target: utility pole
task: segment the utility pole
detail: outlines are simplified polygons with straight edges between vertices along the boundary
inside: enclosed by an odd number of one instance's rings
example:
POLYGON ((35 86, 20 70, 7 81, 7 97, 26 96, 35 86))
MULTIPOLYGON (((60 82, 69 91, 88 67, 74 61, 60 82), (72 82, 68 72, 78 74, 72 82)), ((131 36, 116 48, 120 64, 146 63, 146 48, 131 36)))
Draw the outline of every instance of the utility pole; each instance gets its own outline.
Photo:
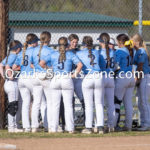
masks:
POLYGON ((142 16, 143 14, 142 15, 143 11, 142 13, 143 5, 143 0, 139 0, 139 33, 142 37, 142 16))
MULTIPOLYGON (((7 51, 7 47, 8 31, 8 20, 9 16, 8 18, 9 10, 9 0, 0 0, 0 63, 3 60, 6 55, 7 51)), ((0 75, 0 128, 3 128, 4 126, 4 120, 5 118, 4 119, 5 111, 5 94, 3 86, 4 85, 4 81, 2 77, 0 75)))

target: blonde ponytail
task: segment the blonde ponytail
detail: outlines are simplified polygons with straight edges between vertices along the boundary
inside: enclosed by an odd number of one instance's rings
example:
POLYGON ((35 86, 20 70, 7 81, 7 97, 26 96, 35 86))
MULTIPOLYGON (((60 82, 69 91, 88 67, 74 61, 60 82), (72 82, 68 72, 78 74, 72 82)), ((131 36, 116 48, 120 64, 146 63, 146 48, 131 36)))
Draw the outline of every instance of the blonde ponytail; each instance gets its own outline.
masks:
POLYGON ((38 53, 39 59, 39 63, 40 61, 41 53, 44 43, 45 42, 41 42, 40 46, 39 55, 38 53))
POLYGON ((60 63, 66 60, 66 49, 68 45, 68 41, 66 37, 61 37, 61 39, 60 37, 58 41, 59 47, 59 54, 60 52, 59 61, 60 63))
POLYGON ((26 41, 24 44, 24 46, 22 56, 23 56, 22 65, 24 65, 25 55, 26 50, 28 45, 26 41))
POLYGON ((147 47, 144 41, 143 40, 142 46, 145 50, 147 54, 148 58, 149 62, 150 60, 150 55, 148 51, 147 47))
POLYGON ((66 60, 66 49, 65 45, 60 45, 59 48, 60 56, 59 57, 59 61, 60 63, 66 60))

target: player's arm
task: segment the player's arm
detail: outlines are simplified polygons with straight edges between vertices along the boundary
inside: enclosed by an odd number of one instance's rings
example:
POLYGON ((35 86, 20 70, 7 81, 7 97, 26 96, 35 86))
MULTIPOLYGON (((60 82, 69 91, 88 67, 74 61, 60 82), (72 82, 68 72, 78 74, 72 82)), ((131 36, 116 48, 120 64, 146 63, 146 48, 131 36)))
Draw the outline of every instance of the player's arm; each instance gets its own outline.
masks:
POLYGON ((7 66, 6 64, 5 69, 7 73, 7 77, 11 80, 13 80, 13 74, 12 73, 13 71, 8 64, 7 66))
POLYGON ((50 62, 51 56, 49 54, 47 57, 43 57, 43 59, 41 56, 41 59, 39 63, 39 64, 42 68, 46 68, 47 64, 50 62))
POLYGON ((4 67, 2 63, 0 63, 0 73, 2 77, 3 79, 4 77, 4 67))
POLYGON ((33 69, 34 69, 34 65, 32 64, 29 66, 33 69))
POLYGON ((75 64, 77 66, 74 73, 72 74, 72 78, 78 77, 77 76, 80 72, 82 68, 83 65, 79 59, 74 53, 72 58, 73 64, 75 64))
POLYGON ((138 75, 136 77, 136 86, 139 86, 141 81, 143 68, 143 63, 139 63, 137 67, 138 75))
POLYGON ((43 60, 41 60, 39 64, 42 68, 46 68, 46 62, 43 60))
POLYGON ((138 59, 137 62, 138 60, 137 66, 138 76, 136 78, 136 86, 139 86, 140 85, 141 77, 142 79, 143 66, 145 59, 145 55, 141 53, 140 52, 137 58, 138 59))
POLYGON ((18 71, 22 68, 21 67, 15 64, 12 66, 12 68, 14 71, 18 71))
POLYGON ((83 66, 81 62, 80 61, 77 65, 75 72, 72 74, 72 78, 78 77, 77 76, 80 72, 82 68, 82 66, 83 66))

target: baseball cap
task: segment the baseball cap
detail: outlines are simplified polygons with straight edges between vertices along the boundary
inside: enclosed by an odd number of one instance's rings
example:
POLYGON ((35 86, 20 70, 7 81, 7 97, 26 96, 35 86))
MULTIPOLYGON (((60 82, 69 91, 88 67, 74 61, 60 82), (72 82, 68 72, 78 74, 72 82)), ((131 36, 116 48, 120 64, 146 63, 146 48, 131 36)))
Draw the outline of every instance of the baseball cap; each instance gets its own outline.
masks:
POLYGON ((114 38, 110 38, 110 40, 109 44, 114 45, 116 45, 114 38))

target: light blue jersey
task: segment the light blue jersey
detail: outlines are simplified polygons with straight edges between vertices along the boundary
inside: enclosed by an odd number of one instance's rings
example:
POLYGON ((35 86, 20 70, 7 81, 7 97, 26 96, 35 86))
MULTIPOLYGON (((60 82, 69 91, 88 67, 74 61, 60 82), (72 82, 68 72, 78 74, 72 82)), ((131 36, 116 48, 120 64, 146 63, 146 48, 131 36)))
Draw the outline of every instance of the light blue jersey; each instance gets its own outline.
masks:
POLYGON ((115 59, 115 54, 114 50, 110 49, 109 50, 110 62, 110 66, 108 66, 108 62, 109 63, 107 59, 106 49, 102 49, 101 48, 100 53, 103 57, 105 61, 106 65, 106 67, 104 71, 106 71, 108 74, 110 71, 114 71, 115 59))
POLYGON ((34 74, 33 73, 33 69, 31 67, 31 61, 32 51, 35 49, 33 47, 29 47, 26 49, 24 61, 23 60, 23 51, 22 51, 19 53, 15 62, 16 65, 21 67, 21 74, 30 75, 34 74))
MULTIPOLYGON (((49 47, 45 45, 42 47, 40 59, 39 57, 40 46, 38 46, 35 48, 34 49, 32 53, 31 59, 31 63, 34 65, 35 71, 36 72, 46 72, 46 69, 43 69, 39 64, 39 60, 41 60, 41 58, 47 57, 47 56, 51 54, 54 50, 49 47)), ((49 67, 50 67, 50 64, 46 65, 49 67)))
POLYGON ((47 63, 46 64, 50 63, 52 65, 53 71, 56 74, 70 73, 72 70, 72 66, 73 64, 77 65, 80 62, 78 58, 74 53, 70 51, 66 51, 66 60, 62 62, 59 61, 59 57, 60 55, 59 51, 53 51, 51 54, 46 57, 41 57, 41 60, 43 60, 47 63))
POLYGON ((99 66, 104 66, 106 65, 102 63, 105 63, 103 58, 100 54, 100 51, 98 50, 92 49, 91 52, 92 50, 92 55, 93 63, 91 63, 91 58, 89 56, 89 51, 86 47, 85 49, 78 51, 76 54, 79 58, 81 61, 83 65, 82 70, 84 74, 89 74, 87 73, 93 74, 95 72, 101 72, 102 70, 103 69, 99 66))
POLYGON ((148 56, 144 48, 141 48, 138 50, 137 51, 134 58, 134 64, 138 66, 140 63, 143 63, 143 70, 144 74, 146 74, 150 73, 150 68, 148 56))
POLYGON ((121 48, 119 48, 115 53, 115 63, 116 63, 120 66, 120 70, 116 73, 124 72, 125 73, 129 71, 133 72, 132 71, 132 68, 133 60, 129 53, 129 50, 125 47, 121 48))
POLYGON ((17 56, 17 54, 13 53, 10 52, 9 57, 8 55, 8 60, 6 56, 1 63, 3 64, 3 66, 9 65, 9 67, 12 67, 16 60, 17 56), (7 59, 7 64, 6 62, 7 59))

